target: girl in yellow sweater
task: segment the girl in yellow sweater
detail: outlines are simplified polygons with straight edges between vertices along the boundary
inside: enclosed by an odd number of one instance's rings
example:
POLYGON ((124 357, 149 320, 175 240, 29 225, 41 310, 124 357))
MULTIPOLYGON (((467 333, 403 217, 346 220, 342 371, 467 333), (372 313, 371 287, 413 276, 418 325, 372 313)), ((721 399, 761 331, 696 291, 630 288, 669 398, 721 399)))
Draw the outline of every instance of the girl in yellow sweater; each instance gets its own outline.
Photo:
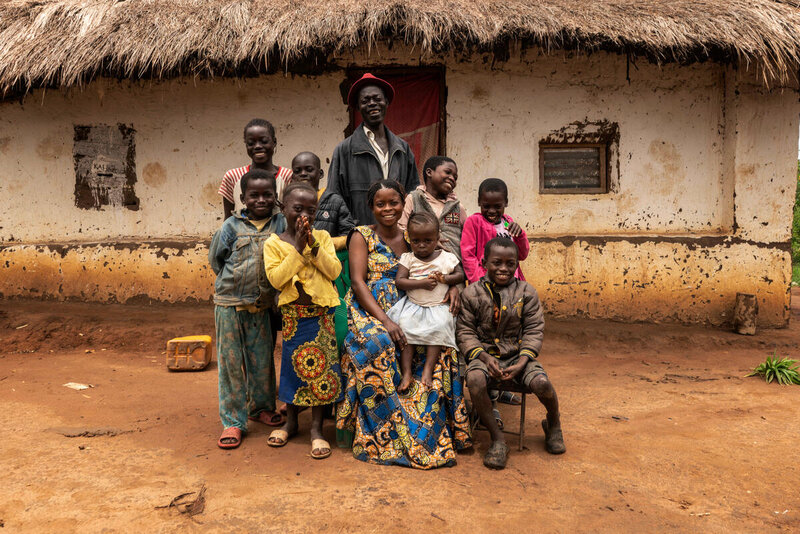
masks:
POLYGON ((298 432, 298 407, 312 407, 311 437, 312 441, 311 457, 319 460, 331 455, 331 446, 322 436, 324 406, 341 400, 343 396, 340 365, 334 326, 334 309, 339 303, 338 294, 332 282, 339 276, 341 269, 330 235, 324 230, 312 230, 317 204, 317 192, 306 182, 293 182, 284 189, 282 212, 286 220, 286 230, 279 235, 274 234, 264 243, 264 260, 267 279, 281 293, 278 302, 283 318, 283 344, 279 391, 279 399, 287 404, 287 422, 281 429, 273 431, 268 440, 269 446, 282 447, 298 432))

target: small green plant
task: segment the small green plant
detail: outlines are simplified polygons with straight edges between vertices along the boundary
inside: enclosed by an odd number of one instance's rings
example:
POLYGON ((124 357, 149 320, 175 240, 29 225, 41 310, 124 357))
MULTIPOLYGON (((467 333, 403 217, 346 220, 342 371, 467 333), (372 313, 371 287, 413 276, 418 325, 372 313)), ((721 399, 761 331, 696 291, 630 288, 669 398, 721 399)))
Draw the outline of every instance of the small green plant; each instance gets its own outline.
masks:
POLYGON ((745 376, 754 376, 758 375, 763 377, 768 384, 776 380, 780 384, 786 385, 793 384, 800 384, 800 374, 798 371, 797 360, 786 358, 778 358, 774 352, 772 356, 768 356, 766 360, 755 368, 751 373, 745 376))

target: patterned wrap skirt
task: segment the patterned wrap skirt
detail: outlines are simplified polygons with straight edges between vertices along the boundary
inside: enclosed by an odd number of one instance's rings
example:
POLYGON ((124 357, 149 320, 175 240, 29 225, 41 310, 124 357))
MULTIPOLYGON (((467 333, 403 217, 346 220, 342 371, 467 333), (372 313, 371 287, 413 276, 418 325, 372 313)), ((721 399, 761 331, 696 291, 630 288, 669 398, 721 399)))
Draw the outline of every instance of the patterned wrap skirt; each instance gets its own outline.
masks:
POLYGON ((334 312, 335 308, 322 307, 317 305, 305 305, 289 304, 280 307, 283 318, 283 341, 279 391, 278 397, 281 401, 298 406, 320 406, 337 402, 343 399, 343 392, 340 361, 336 339, 334 312))
MULTIPOLYGON (((416 380, 406 393, 400 394, 396 389, 401 380, 394 344, 382 324, 369 315, 352 296, 352 291, 345 300, 349 305, 349 332, 345 340, 345 351, 342 355, 342 366, 346 375, 345 395, 337 410, 337 429, 354 431, 352 448, 355 459, 367 462, 388 465, 399 465, 425 469, 456 465, 456 450, 471 447, 469 420, 463 395, 463 384, 460 377, 456 350, 452 348, 443 349, 433 371, 434 387, 429 390, 421 386, 420 381, 425 359, 424 349, 419 350, 412 363, 412 373, 416 380)), ((386 310, 399 298, 393 279, 389 279, 368 283, 377 301, 386 310)))

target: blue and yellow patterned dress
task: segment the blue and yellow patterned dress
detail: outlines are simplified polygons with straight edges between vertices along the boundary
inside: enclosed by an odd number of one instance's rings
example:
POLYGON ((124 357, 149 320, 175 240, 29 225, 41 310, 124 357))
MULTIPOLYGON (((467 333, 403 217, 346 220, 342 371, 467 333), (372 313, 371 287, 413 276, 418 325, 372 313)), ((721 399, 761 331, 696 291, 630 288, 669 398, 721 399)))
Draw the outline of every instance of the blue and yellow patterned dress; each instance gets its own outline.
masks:
MULTIPOLYGON (((457 352, 453 349, 445 349, 434 369, 434 387, 428 391, 419 384, 424 362, 424 353, 414 358, 413 375, 417 379, 404 395, 395 391, 401 380, 395 346, 382 323, 367 313, 356 300, 351 289, 345 297, 349 310, 345 350, 342 355, 342 370, 345 376, 345 396, 338 409, 337 428, 354 431, 353 454, 357 459, 371 463, 404 465, 424 469, 455 465, 456 459, 455 450, 471 446, 469 419, 463 395, 463 383, 458 372, 457 352)), ((379 305, 388 311, 401 297, 395 285, 399 259, 369 226, 360 226, 354 230, 362 234, 368 246, 368 287, 379 305)))

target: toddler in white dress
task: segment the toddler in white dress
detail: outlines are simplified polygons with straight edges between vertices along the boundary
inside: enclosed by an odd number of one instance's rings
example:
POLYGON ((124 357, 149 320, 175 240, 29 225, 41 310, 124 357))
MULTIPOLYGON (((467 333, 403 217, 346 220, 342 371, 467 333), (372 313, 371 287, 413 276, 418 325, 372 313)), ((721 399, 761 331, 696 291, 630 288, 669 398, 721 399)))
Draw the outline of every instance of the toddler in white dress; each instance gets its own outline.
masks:
POLYGON ((421 380, 424 386, 433 387, 433 370, 444 346, 457 348, 455 337, 455 319, 444 299, 450 287, 464 282, 465 274, 456 255, 436 247, 439 242, 439 221, 430 213, 412 213, 407 224, 407 232, 412 252, 402 254, 396 278, 396 288, 407 292, 387 313, 388 317, 400 326, 406 336, 407 344, 402 350, 400 364, 402 379, 398 391, 405 392, 412 383, 412 360, 416 346, 425 346, 425 360, 421 380))

